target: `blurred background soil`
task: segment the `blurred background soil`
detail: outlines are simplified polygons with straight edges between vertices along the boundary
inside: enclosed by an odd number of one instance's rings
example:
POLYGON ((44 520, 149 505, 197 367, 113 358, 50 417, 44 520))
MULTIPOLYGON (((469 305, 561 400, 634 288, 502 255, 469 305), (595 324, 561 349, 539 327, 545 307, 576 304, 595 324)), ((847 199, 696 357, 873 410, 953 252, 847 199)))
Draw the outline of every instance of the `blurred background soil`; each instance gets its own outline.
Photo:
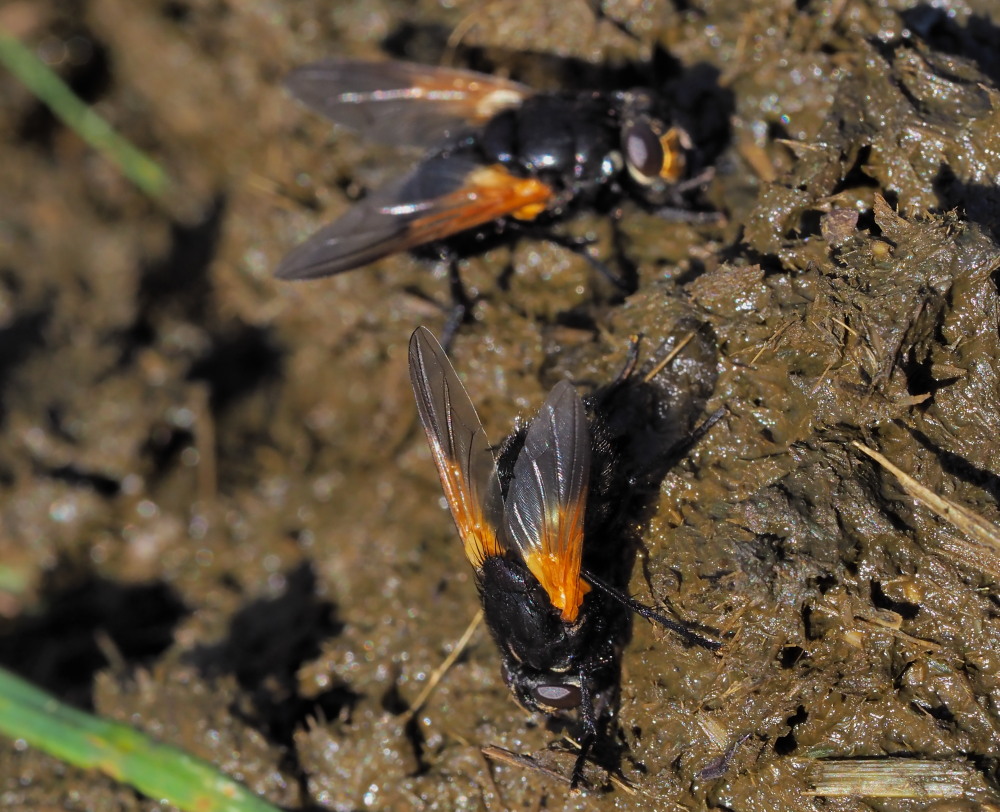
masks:
MULTIPOLYGON (((150 202, 6 73, 0 84, 0 662, 74 704, 126 722, 208 759, 287 809, 506 809, 967 810, 997 808, 1000 741, 1000 553, 976 545, 915 501, 851 442, 867 443, 933 490, 997 523, 1000 492, 998 285, 1000 222, 1000 14, 992 0, 930 4, 857 0, 572 0, 551 4, 493 0, 304 0, 13 0, 0 8, 0 28, 26 42, 124 135, 163 164, 174 183, 164 203, 150 202), (594 792, 574 796, 546 773, 484 760, 480 747, 503 746, 567 775, 574 757, 557 746, 561 731, 516 708, 501 680, 494 646, 482 628, 418 714, 402 716, 475 615, 478 599, 417 422, 406 371, 406 340, 419 323, 439 332, 446 320, 447 282, 434 265, 398 255, 362 271, 311 283, 276 283, 270 272, 284 253, 370 188, 401 173, 415 157, 367 143, 296 106, 280 86, 291 67, 330 55, 445 62, 508 74, 543 88, 652 86, 667 96, 717 170, 705 194, 725 223, 670 223, 626 204, 620 223, 585 212, 567 227, 636 262, 640 289, 622 303, 581 257, 534 239, 505 243, 462 264, 465 281, 481 298, 452 352, 495 442, 563 376, 588 389, 613 379, 636 332, 645 364, 697 332, 665 375, 716 381, 711 399, 685 422, 723 406, 727 416, 663 481, 631 587, 638 597, 725 633, 720 657, 639 622, 623 660, 620 781, 593 767, 594 792), (826 799, 812 794, 823 758, 935 758, 961 776, 951 797, 826 799)), ((159 809, 129 789, 6 740, 0 742, 0 804, 5 809, 159 809)))

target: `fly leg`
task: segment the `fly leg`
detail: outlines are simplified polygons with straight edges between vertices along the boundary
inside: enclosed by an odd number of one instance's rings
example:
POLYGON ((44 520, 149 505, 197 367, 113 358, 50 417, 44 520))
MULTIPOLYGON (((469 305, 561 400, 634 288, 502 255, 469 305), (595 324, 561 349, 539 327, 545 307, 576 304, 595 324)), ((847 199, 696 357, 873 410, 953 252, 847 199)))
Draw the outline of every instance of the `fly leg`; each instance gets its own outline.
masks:
POLYGON ((585 571, 580 574, 590 584, 623 606, 647 620, 671 631, 678 635, 687 645, 696 645, 711 651, 717 651, 722 648, 722 642, 704 636, 693 630, 701 624, 690 624, 671 619, 634 599, 591 573, 585 571))
POLYGON ((446 244, 433 244, 430 250, 423 248, 419 253, 420 257, 431 262, 435 260, 446 269, 448 278, 450 303, 443 303, 416 287, 408 287, 407 292, 441 309, 446 314, 445 323, 442 329, 440 342, 446 350, 450 349, 451 344, 461 325, 471 322, 475 300, 469 294, 461 278, 459 254, 446 244))
POLYGON ((625 273, 617 273, 604 262, 593 255, 590 250, 595 241, 585 237, 575 237, 558 233, 549 228, 511 220, 504 225, 506 229, 517 234, 546 241, 566 249, 582 257, 592 267, 612 283, 623 297, 635 292, 638 286, 638 277, 636 267, 625 258, 624 253, 621 249, 618 229, 615 229, 615 253, 625 273))
POLYGON ((467 291, 461 277, 458 258, 454 252, 442 250, 442 259, 448 263, 449 288, 452 300, 451 309, 442 332, 442 345, 446 350, 450 349, 451 343, 461 325, 472 321, 472 310, 474 303, 467 291))
POLYGON ((638 274, 634 264, 628 260, 620 244, 620 231, 615 227, 614 232, 614 253, 623 269, 623 273, 615 272, 604 262, 593 255, 589 249, 594 241, 584 237, 570 237, 553 233, 543 235, 543 239, 565 248, 581 256, 597 271, 607 279, 625 296, 635 292, 638 286, 638 274))
POLYGON ((586 761, 592 750, 597 738, 597 722, 594 704, 594 698, 590 689, 589 674, 582 673, 580 682, 581 694, 580 712, 583 725, 583 735, 580 742, 580 750, 573 767, 570 785, 571 790, 576 790, 584 779, 583 772, 586 761))
POLYGON ((693 225, 724 225, 727 221, 726 215, 719 211, 712 211, 694 210, 684 199, 685 194, 704 187, 714 177, 715 169, 710 166, 694 176, 683 181, 672 187, 668 203, 653 209, 653 213, 658 217, 669 222, 682 223, 693 225))
POLYGON ((626 26, 623 22, 608 15, 604 10, 602 0, 585 0, 586 4, 593 15, 593 20, 595 25, 603 20, 608 22, 628 37, 636 42, 641 42, 640 38, 626 26))

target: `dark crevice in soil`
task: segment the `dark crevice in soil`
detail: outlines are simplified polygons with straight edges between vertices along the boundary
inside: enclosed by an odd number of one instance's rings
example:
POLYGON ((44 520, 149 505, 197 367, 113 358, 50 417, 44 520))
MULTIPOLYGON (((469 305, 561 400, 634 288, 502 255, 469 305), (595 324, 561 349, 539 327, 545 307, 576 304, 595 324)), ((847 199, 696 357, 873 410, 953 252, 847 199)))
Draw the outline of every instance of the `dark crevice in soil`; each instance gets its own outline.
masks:
POLYGON ((915 428, 906 427, 910 434, 922 447, 933 453, 944 471, 962 481, 976 486, 986 491, 994 501, 1000 503, 1000 477, 994 472, 974 464, 959 454, 943 449, 923 432, 915 428))
POLYGON ((1000 28, 985 16, 976 14, 970 16, 965 27, 959 24, 946 7, 923 4, 901 11, 901 16, 909 29, 936 50, 974 61, 979 69, 995 84, 1000 84, 1000 28))
POLYGON ((71 464, 49 468, 38 467, 39 476, 48 477, 75 486, 83 486, 91 489, 101 496, 106 497, 115 497, 120 491, 120 483, 116 480, 98 472, 89 470, 71 464))
POLYGON ((903 601, 897 601, 893 600, 886 595, 880 582, 873 580, 871 582, 871 597, 873 605, 880 609, 892 611, 900 615, 903 619, 910 620, 915 618, 919 612, 920 608, 918 605, 903 601))
POLYGON ((91 573, 81 572, 65 564, 50 573, 39 600, 40 612, 0 623, 0 663, 78 707, 90 709, 92 680, 97 671, 109 665, 99 638, 104 636, 127 666, 150 664, 172 644, 174 627, 189 612, 171 588, 165 583, 125 584, 112 582, 91 573))
POLYGON ((942 212, 958 209, 965 218, 982 226, 994 241, 1000 241, 1000 222, 997 214, 1000 210, 1000 188, 996 185, 963 182, 956 176, 954 170, 945 164, 941 164, 937 177, 933 180, 933 186, 940 199, 940 208, 942 212))
POLYGON ((299 693, 297 675, 300 667, 319 655, 322 641, 339 634, 343 627, 336 617, 336 605, 316 595, 316 576, 310 563, 304 562, 286 575, 286 587, 279 597, 253 600, 236 614, 230 624, 229 636, 217 645, 196 647, 186 658, 208 678, 231 673, 251 698, 255 718, 247 720, 274 740, 291 748, 294 732, 310 718, 335 719, 356 702, 359 695, 346 685, 338 685, 316 697, 304 697, 299 693))
POLYGON ((207 323, 207 313, 212 312, 213 293, 209 269, 217 253, 226 207, 226 198, 219 194, 201 221, 192 225, 172 223, 170 248, 165 255, 143 269, 137 298, 139 311, 135 335, 142 335, 145 321, 154 321, 159 314, 166 312, 196 323, 207 323))
POLYGON ((194 362, 188 373, 189 380, 204 380, 210 387, 210 401, 213 413, 218 414, 232 404, 264 384, 278 379, 283 366, 283 353, 269 329, 248 325, 238 325, 222 334, 214 336, 212 346, 202 357, 194 362))
POLYGON ((779 660, 781 667, 786 669, 794 667, 802 658, 805 654, 804 649, 796 645, 784 647, 779 656, 779 660))
POLYGON ((807 720, 808 714, 803 706, 799 705, 794 715, 787 720, 787 724, 789 728, 788 733, 775 740, 774 747, 775 753, 779 755, 788 755, 795 751, 798 745, 795 735, 795 727, 807 720))
POLYGON ((4 420, 6 413, 4 392, 19 365, 35 352, 45 345, 45 329, 50 319, 50 311, 46 309, 23 312, 19 314, 8 324, 0 328, 0 423, 4 420))

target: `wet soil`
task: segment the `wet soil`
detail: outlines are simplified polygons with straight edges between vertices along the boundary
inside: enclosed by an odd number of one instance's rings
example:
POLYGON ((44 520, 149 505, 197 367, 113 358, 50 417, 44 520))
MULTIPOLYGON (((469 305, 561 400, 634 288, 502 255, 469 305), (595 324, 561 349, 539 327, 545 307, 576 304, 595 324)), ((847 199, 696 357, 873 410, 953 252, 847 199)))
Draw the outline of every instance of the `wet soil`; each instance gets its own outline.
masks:
MULTIPOLYGON (((979 547, 904 493, 895 480, 850 444, 863 441, 938 493, 1000 524, 998 274, 1000 267, 1000 16, 992 2, 570 2, 559 4, 366 0, 336 3, 83 0, 74 3, 16 0, 0 8, 0 27, 31 44, 120 131, 166 166, 175 184, 162 204, 148 201, 6 74, 0 85, 0 662, 79 706, 125 721, 208 759, 286 809, 508 809, 973 810, 1000 804, 1000 552, 979 547), (411 158, 332 128, 285 97, 279 80, 293 66, 331 54, 443 61, 503 72, 543 87, 595 87, 642 80, 665 93, 717 169, 705 194, 725 223, 673 223, 626 204, 620 220, 582 213, 567 228, 636 263, 640 287, 623 302, 581 257, 535 239, 506 243, 463 263, 464 280, 481 298, 451 353, 497 441, 564 376, 589 389, 611 381, 624 362, 631 334, 641 333, 644 364, 695 334, 670 367, 687 425, 722 407, 726 417, 662 479, 631 585, 638 598, 722 632, 726 645, 718 656, 638 621, 624 658, 616 782, 594 765, 591 792, 574 796, 548 772, 485 760, 480 747, 501 746, 565 776, 574 760, 558 729, 516 707, 501 681, 495 648, 482 628, 415 717, 402 716, 477 612, 477 596, 418 426, 406 371, 406 342, 415 325, 444 326, 448 283, 432 265, 401 255, 359 272, 310 283, 277 283, 270 272, 285 251, 368 189, 404 170, 411 158), (966 770, 953 796, 817 798, 813 772, 825 758, 928 757, 966 770), (715 381, 707 403, 687 390, 715 381)), ((6 809, 158 809, 129 789, 6 741, 0 743, 0 803, 6 809)))

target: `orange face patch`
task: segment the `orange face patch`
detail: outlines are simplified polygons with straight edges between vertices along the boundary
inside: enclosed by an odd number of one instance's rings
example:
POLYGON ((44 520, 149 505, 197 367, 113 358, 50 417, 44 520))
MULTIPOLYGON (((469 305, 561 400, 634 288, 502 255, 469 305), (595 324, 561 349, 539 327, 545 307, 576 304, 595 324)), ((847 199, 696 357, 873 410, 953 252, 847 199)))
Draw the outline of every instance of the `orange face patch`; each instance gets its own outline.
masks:
POLYGON ((662 166, 659 173, 661 178, 671 183, 676 183, 683 177, 686 167, 686 160, 681 131, 675 127, 669 130, 659 138, 664 157, 662 166))

